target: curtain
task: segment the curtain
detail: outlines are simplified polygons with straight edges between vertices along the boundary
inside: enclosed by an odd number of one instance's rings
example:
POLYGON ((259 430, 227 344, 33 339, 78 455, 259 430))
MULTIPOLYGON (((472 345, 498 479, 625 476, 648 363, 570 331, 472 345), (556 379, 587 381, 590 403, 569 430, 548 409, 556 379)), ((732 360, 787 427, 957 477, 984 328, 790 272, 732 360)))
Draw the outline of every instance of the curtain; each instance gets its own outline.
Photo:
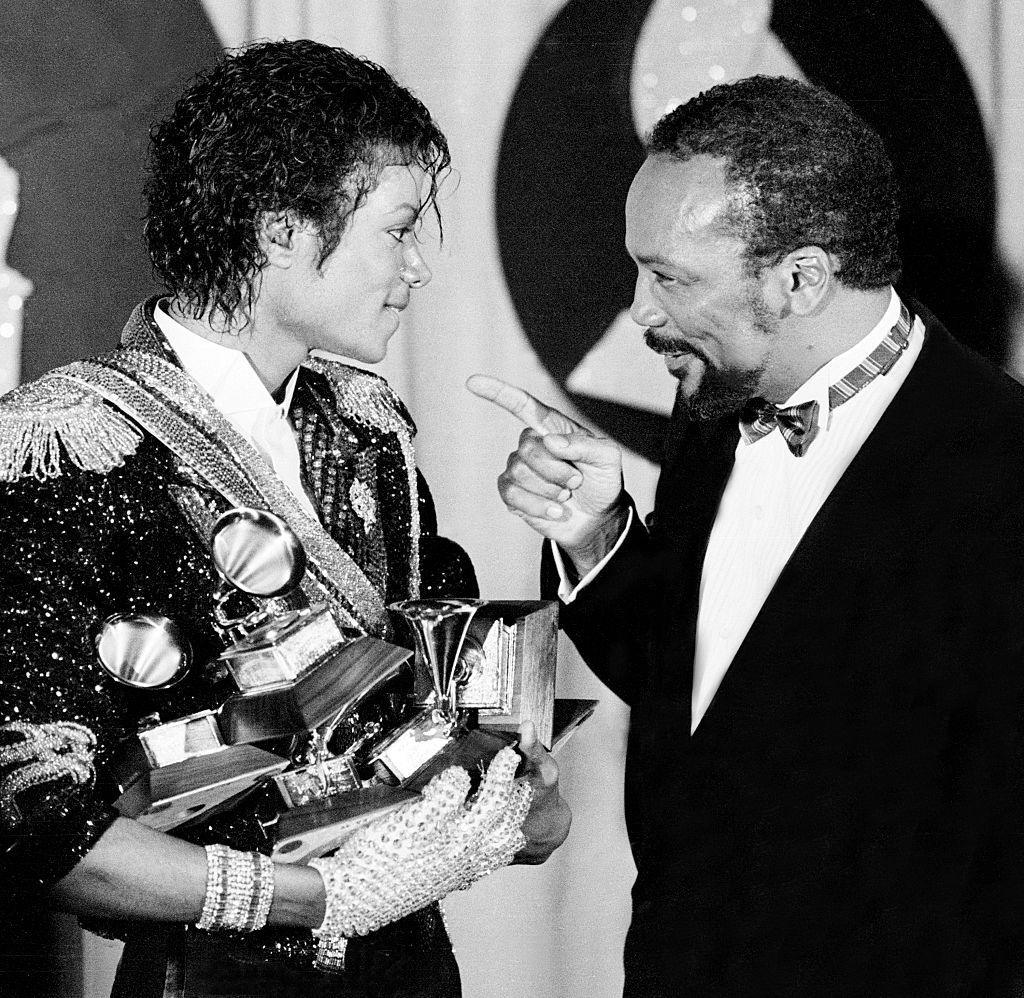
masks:
MULTIPOLYGON (((540 553, 537 537, 500 505, 493 485, 520 431, 513 419, 469 395, 461 386, 470 373, 491 372, 621 438, 627 445, 626 480, 642 512, 651 506, 657 469, 649 442, 665 424, 673 387, 624 313, 633 276, 621 248, 621 186, 633 171, 638 137, 668 107, 721 80, 761 71, 814 77, 821 69, 785 30, 788 18, 802 17, 808 34, 820 27, 823 39, 843 12, 858 19, 868 42, 845 66, 845 79, 870 111, 892 97, 893 77, 877 70, 878 54, 900 38, 871 40, 871 24, 904 15, 917 32, 936 26, 950 50, 933 64, 915 69, 932 87, 961 93, 950 105, 935 109, 908 101, 902 124, 926 112, 949 121, 944 157, 961 155, 978 171, 991 170, 992 203, 971 208, 985 229, 962 257, 963 279, 956 280, 956 255, 949 309, 997 296, 999 309, 980 313, 975 326, 998 322, 1008 368, 1024 372, 1024 330, 1018 313, 1024 272, 1024 67, 1015 55, 1024 36, 1024 8, 1013 0, 927 0, 821 4, 762 0, 656 0, 642 3, 601 2, 601 0, 204 0, 204 8, 222 45, 235 46, 257 38, 308 37, 339 45, 383 63, 431 109, 449 138, 455 166, 441 196, 445 244, 425 248, 434 273, 430 287, 416 295, 381 370, 405 400, 419 426, 418 459, 437 500, 441 531, 461 542, 473 554, 484 597, 535 597, 540 553), (996 279, 982 293, 971 269, 989 240, 996 279), (571 108, 588 105, 586 127, 613 137, 614 144, 587 143, 571 108), (516 163, 561 164, 551 177, 517 174, 516 163), (558 245, 571 246, 563 260, 545 257, 546 233, 558 245), (975 109, 962 104, 961 70, 974 96, 975 109), (522 125, 524 114, 542 143, 539 155, 522 125), (978 113, 980 140, 970 129, 971 114, 978 113)), ((600 709, 559 755, 563 792, 575 812, 570 841, 542 868, 509 868, 445 903, 468 998, 609 998, 621 991, 621 949, 629 915, 629 890, 634 874, 622 818, 622 770, 629 711, 602 688, 567 645, 562 645, 557 693, 601 698, 600 709)), ((105 995, 117 948, 88 936, 85 941, 85 995, 105 995)), ((997 354, 999 337, 970 328, 980 347, 997 354)), ((77 354, 75 342, 54 349, 53 364, 77 354)), ((924 140, 901 133, 899 140, 917 149, 924 140)), ((18 269, 38 286, 39 277, 17 260, 18 269)))

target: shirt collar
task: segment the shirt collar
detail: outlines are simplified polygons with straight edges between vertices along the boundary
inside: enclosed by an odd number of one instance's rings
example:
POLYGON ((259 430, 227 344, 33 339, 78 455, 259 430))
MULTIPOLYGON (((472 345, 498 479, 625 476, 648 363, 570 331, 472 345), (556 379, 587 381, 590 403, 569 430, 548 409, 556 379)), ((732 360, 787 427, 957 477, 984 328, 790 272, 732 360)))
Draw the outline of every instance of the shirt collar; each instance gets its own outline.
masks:
POLYGON ((174 351, 186 373, 209 395, 218 409, 238 425, 249 431, 261 415, 272 409, 288 416, 297 379, 298 367, 287 380, 283 400, 280 404, 275 401, 242 351, 207 339, 191 331, 170 315, 162 298, 154 309, 154 320, 174 351))
POLYGON ((830 360, 820 368, 798 388, 791 395, 781 406, 786 407, 814 401, 818 402, 818 422, 820 428, 827 429, 830 417, 829 388, 847 375, 862 363, 867 357, 884 339, 899 319, 901 302, 894 289, 890 289, 890 300, 885 312, 877 324, 860 340, 848 349, 830 360))

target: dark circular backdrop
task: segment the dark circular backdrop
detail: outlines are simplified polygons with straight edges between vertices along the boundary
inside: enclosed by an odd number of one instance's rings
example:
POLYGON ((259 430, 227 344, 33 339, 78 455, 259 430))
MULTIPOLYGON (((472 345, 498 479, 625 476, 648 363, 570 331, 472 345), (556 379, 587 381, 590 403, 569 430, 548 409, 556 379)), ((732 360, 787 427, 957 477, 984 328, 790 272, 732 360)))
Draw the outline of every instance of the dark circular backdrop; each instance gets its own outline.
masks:
MULTIPOLYGON (((553 377, 561 384, 631 300, 636 271, 624 251, 623 205, 630 182, 644 155, 633 124, 629 88, 634 49, 653 0, 570 0, 548 26, 527 63, 509 109, 502 138, 496 182, 496 212, 502 262, 511 296, 530 342, 553 377)), ((1006 356, 1006 327, 994 257, 995 193, 993 165, 973 89, 953 45, 922 0, 775 0, 770 25, 807 78, 844 98, 883 136, 902 182, 903 290, 929 304, 960 338, 998 362, 1006 356)), ((569 394, 584 414, 633 450, 657 462, 667 421, 646 411, 569 394)))

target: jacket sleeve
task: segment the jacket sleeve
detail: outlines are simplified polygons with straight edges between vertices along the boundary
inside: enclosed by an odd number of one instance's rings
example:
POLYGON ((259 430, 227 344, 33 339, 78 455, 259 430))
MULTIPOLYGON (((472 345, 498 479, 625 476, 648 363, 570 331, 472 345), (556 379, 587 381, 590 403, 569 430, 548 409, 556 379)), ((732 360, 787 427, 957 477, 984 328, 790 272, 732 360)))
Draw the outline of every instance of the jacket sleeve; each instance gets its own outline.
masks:
POLYGON ((107 510, 109 485, 104 475, 73 471, 69 474, 42 482, 30 478, 0 486, 0 677, 0 876, 6 888, 17 895, 38 896, 72 869, 116 817, 97 774, 107 754, 123 732, 91 649, 90 626, 111 612, 95 555, 109 526, 97 512, 107 510))
MULTIPOLYGON (((621 547, 601 570, 560 612, 560 625, 594 673, 625 702, 631 703, 643 692, 648 675, 658 607, 665 594, 664 564, 666 560, 657 536, 651 536, 634 509, 631 525, 621 547)), ((556 598, 560 581, 549 542, 544 544, 541 568, 541 593, 544 598, 556 598)))
POLYGON ((418 488, 421 531, 420 536, 420 594, 425 598, 460 597, 476 599, 479 595, 479 587, 472 562, 466 551, 456 542, 438 534, 435 507, 429 488, 422 474, 418 472, 418 488))

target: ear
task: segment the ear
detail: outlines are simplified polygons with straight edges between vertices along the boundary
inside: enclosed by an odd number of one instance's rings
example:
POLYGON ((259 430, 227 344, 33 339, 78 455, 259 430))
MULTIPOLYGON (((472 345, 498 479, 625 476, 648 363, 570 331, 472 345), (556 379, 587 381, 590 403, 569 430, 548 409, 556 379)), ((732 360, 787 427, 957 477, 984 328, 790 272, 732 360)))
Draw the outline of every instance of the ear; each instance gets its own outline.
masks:
POLYGON ((301 226, 294 217, 286 212, 265 212, 261 218, 259 236, 260 246, 267 258, 268 265, 286 269, 293 264, 299 246, 301 226))
POLYGON ((784 299, 786 313, 800 317, 813 315, 822 308, 834 289, 838 267, 838 259, 819 246, 805 246, 791 252, 772 269, 776 292, 784 299))

